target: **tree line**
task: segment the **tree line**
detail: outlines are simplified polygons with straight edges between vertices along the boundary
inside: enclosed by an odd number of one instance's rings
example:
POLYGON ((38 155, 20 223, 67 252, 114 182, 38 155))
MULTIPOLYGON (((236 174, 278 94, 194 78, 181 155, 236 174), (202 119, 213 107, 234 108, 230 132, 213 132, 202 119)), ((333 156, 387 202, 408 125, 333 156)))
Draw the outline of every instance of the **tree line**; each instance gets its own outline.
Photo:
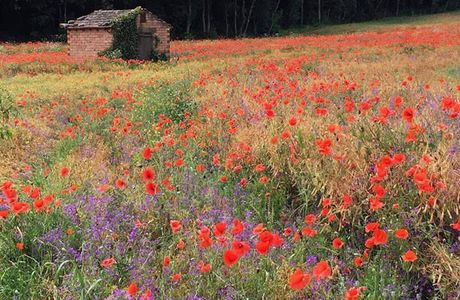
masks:
POLYGON ((159 17, 170 23, 173 27, 172 34, 174 38, 200 38, 233 37, 272 35, 277 33, 281 30, 308 25, 315 25, 329 23, 343 23, 364 21, 393 16, 411 15, 442 12, 460 8, 460 0, 32 0, 0 0, 0 40, 14 39, 49 39, 62 37, 64 32, 59 29, 59 24, 89 13, 97 9, 125 9, 141 6, 151 11, 159 17))

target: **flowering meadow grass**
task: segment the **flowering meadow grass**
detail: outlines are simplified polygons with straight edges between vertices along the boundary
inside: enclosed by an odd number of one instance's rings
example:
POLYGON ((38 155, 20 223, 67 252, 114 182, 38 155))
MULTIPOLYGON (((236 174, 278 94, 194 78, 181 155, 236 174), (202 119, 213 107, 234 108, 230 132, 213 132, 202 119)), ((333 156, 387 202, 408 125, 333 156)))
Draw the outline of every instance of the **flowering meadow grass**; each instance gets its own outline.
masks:
POLYGON ((372 31, 341 34, 256 39, 172 42, 173 59, 168 63, 105 60, 75 61, 66 55, 66 45, 52 43, 0 44, 0 299, 432 299, 458 299, 460 291, 460 20, 456 14, 435 16, 417 24, 373 26, 372 31))

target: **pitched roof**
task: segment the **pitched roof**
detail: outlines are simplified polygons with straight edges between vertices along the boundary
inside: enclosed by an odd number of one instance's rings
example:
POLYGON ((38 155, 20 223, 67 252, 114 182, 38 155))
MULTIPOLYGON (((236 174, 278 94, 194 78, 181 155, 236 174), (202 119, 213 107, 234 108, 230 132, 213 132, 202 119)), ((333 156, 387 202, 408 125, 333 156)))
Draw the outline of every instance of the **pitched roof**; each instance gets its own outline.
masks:
MULTIPOLYGON (((118 17, 127 13, 134 9, 128 9, 126 10, 97 10, 87 15, 80 17, 75 20, 72 20, 67 23, 62 23, 59 25, 63 28, 107 28, 111 27, 111 22, 118 17)), ((152 14, 153 17, 162 23, 171 28, 171 25, 152 14)), ((140 8, 144 11, 149 12, 142 8, 140 8)))
POLYGON ((78 18, 75 21, 71 21, 64 27, 69 28, 77 28, 98 27, 110 27, 112 21, 118 17, 131 11, 132 10, 97 10, 89 14, 78 18))

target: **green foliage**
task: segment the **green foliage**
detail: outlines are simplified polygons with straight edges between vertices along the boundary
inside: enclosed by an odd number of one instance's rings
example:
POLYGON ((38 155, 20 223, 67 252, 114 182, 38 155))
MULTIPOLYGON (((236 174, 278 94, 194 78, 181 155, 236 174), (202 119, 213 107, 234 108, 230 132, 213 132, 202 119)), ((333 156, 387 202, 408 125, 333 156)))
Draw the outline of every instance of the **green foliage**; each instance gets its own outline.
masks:
POLYGON ((164 53, 159 53, 154 49, 152 50, 151 59, 154 61, 167 61, 168 59, 167 55, 164 53))
POLYGON ((8 121, 11 117, 17 113, 17 110, 13 100, 13 98, 10 92, 4 88, 0 86, 0 120, 4 122, 8 121))
POLYGON ((113 41, 111 47, 102 52, 101 54, 110 58, 134 59, 138 58, 138 50, 139 36, 137 30, 136 19, 140 12, 142 8, 138 7, 129 12, 115 19, 112 23, 113 41))
POLYGON ((164 115, 175 122, 184 121, 186 112, 191 113, 196 109, 196 103, 191 100, 190 89, 191 91, 191 82, 188 80, 183 80, 171 83, 169 82, 164 82, 157 85, 147 86, 139 93, 143 103, 144 104, 134 111, 134 120, 146 120, 157 119, 159 115, 164 115))
POLYGON ((112 47, 109 48, 105 50, 100 53, 101 55, 107 57, 111 59, 119 59, 123 57, 122 53, 120 49, 112 49, 112 47))
POLYGON ((167 55, 164 53, 160 53, 156 50, 158 45, 160 41, 158 37, 156 36, 154 36, 154 46, 151 53, 151 60, 156 61, 167 61, 168 59, 167 55))
POLYGON ((12 132, 10 127, 8 124, 9 119, 17 114, 18 110, 13 100, 13 98, 9 91, 4 88, 0 87, 0 139, 12 138, 12 132))
POLYGON ((57 250, 43 241, 43 236, 54 228, 60 228, 64 231, 67 227, 68 221, 60 212, 56 211, 48 215, 44 214, 29 214, 25 215, 21 218, 12 218, 7 220, 2 223, 2 230, 0 230, 0 253, 2 253, 0 263, 0 268, 2 272, 0 279, 0 299, 51 299, 55 286, 53 280, 57 267, 52 261, 53 255, 57 250), (18 250, 14 245, 19 242, 24 243, 24 250, 18 250))

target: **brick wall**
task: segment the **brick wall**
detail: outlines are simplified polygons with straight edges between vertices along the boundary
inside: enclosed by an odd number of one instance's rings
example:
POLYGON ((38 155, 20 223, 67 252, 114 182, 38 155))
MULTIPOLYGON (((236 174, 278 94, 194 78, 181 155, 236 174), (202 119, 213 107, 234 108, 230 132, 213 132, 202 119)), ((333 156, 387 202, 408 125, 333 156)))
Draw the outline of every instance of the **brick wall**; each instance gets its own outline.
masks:
MULTIPOLYGON (((111 46, 113 37, 110 28, 69 28, 67 32, 67 36, 69 47, 69 54, 75 58, 96 58, 99 52, 103 51, 111 46)), ((169 25, 149 12, 145 10, 145 20, 141 21, 141 16, 137 16, 137 27, 140 32, 152 32, 158 39, 158 43, 155 50, 161 54, 165 54, 168 58, 170 54, 170 29, 169 25)))
POLYGON ((144 31, 153 30, 154 34, 159 40, 156 50, 159 54, 164 54, 169 58, 170 50, 170 30, 169 25, 155 16, 149 12, 145 10, 146 14, 145 22, 141 23, 141 16, 138 16, 137 21, 137 26, 140 31, 144 31))
POLYGON ((112 42, 112 34, 110 29, 106 28, 85 28, 83 29, 69 29, 67 33, 68 34, 69 52, 70 56, 77 58, 96 58, 99 52, 104 50, 110 47, 112 42))

